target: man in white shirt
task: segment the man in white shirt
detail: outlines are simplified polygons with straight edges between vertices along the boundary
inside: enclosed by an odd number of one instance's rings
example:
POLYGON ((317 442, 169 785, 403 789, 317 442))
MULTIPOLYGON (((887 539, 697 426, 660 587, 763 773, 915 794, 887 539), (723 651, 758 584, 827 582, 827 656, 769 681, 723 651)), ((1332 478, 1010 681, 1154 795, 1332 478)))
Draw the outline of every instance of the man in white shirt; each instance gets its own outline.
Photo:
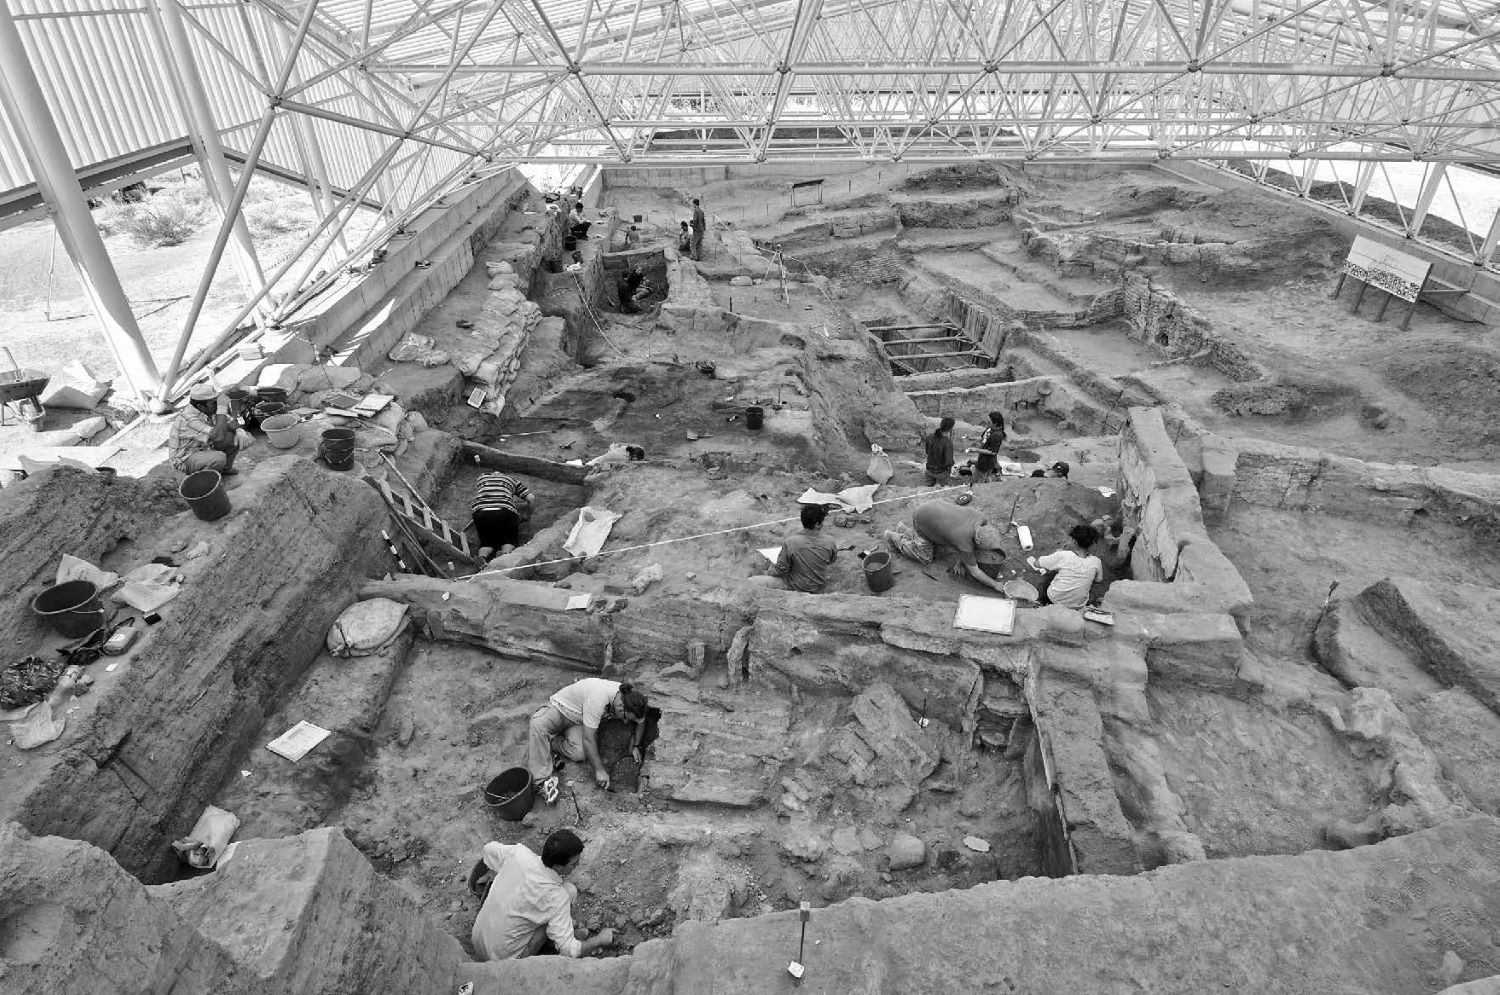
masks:
POLYGON ((588 940, 576 933, 570 909, 578 888, 561 880, 578 866, 584 843, 570 830, 560 829, 547 836, 540 858, 524 845, 489 842, 469 876, 469 890, 481 894, 485 885, 489 886, 471 935, 475 956, 480 961, 512 959, 536 955, 549 938, 560 955, 576 959, 615 941, 612 929, 604 929, 588 940))
POLYGON ((1078 525, 1068 532, 1078 551, 1060 550, 1046 556, 1028 558, 1028 564, 1034 569, 1046 573, 1042 585, 1042 602, 1080 609, 1089 602, 1092 584, 1103 580, 1103 567, 1099 557, 1089 554, 1089 550, 1100 538, 1098 532, 1089 525, 1078 525))
POLYGON ((554 752, 565 761, 587 760, 593 768, 596 783, 607 790, 611 780, 598 751, 597 732, 604 718, 617 718, 635 724, 631 757, 640 763, 648 703, 645 695, 631 685, 598 678, 586 678, 569 685, 554 694, 546 705, 534 713, 530 721, 528 766, 537 790, 547 804, 556 804, 559 789, 552 760, 554 752))

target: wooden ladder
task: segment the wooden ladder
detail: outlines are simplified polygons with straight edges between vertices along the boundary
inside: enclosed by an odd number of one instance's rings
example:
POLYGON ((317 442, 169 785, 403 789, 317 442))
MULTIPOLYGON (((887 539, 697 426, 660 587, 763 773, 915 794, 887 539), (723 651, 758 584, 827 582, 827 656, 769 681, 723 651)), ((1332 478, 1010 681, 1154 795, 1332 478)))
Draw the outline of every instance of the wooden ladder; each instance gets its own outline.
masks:
POLYGON ((376 481, 376 486, 389 502, 392 509, 410 525, 424 533, 439 546, 451 554, 471 561, 475 559, 466 536, 463 532, 454 530, 426 504, 422 498, 414 493, 409 495, 393 491, 385 481, 376 481))

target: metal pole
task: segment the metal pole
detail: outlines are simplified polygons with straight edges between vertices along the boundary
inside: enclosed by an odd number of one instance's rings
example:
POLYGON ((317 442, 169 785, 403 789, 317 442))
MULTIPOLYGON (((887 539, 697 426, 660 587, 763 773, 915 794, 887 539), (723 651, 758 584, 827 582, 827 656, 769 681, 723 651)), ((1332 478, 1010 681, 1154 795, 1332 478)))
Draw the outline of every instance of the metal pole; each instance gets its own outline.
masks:
POLYGON ((127 296, 96 227, 59 130, 28 55, 9 4, 0 2, 0 103, 8 117, 43 198, 51 210, 56 231, 90 299, 105 338, 130 389, 143 400, 160 392, 161 377, 136 321, 127 296))
MULTIPOLYGON (((230 218, 238 215, 274 122, 281 91, 285 88, 293 70, 295 61, 312 23, 318 5, 317 0, 308 3, 287 56, 272 90, 272 98, 265 109, 242 168, 241 176, 227 207, 225 223, 220 225, 214 245, 206 262, 204 272, 193 298, 164 380, 166 392, 173 388, 189 341, 202 310, 216 270, 226 247, 231 229, 230 218)), ((252 296, 252 308, 266 293, 264 287, 252 296)))
POLYGON ((1483 266, 1488 265, 1494 256, 1497 247, 1500 243, 1500 208, 1497 209, 1486 238, 1475 261, 1476 265, 1483 266))
POLYGON ((1407 238, 1414 238, 1419 234, 1438 188, 1442 182, 1446 169, 1446 163, 1438 162, 1429 165, 1423 184, 1420 189, 1415 208, 1406 232, 1407 238))
MULTIPOLYGON (((174 68, 187 119, 204 171, 204 179, 212 200, 225 218, 230 218, 229 207, 234 186, 227 168, 217 126, 182 18, 177 0, 154 0, 151 9, 153 26, 160 30, 159 42, 174 68)), ((244 215, 236 213, 232 218, 232 259, 248 294, 253 294, 263 285, 264 275, 244 215)), ((254 313, 259 320, 261 308, 254 313)))

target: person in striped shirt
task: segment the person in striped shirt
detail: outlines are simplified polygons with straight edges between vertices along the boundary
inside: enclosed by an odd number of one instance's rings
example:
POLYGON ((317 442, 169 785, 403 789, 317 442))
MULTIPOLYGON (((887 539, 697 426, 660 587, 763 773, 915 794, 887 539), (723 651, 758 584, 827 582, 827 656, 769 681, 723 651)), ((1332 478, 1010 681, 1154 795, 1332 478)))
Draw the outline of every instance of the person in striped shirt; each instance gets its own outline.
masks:
POLYGON ((481 475, 472 507, 474 525, 480 545, 479 557, 486 561, 494 556, 511 552, 519 543, 519 526, 531 517, 534 504, 532 492, 522 482, 507 474, 498 472, 489 472, 481 475))

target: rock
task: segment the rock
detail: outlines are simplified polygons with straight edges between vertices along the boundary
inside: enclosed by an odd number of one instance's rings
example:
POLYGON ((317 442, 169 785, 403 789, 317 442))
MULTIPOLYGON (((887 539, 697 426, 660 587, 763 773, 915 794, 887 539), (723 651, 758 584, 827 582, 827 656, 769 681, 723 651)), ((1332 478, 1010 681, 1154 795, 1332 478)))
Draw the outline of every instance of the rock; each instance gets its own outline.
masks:
POLYGON ((1368 819, 1362 823, 1356 823, 1346 820, 1337 820, 1324 826, 1323 833, 1328 842, 1339 848, 1346 849, 1367 845, 1378 841, 1386 835, 1379 824, 1378 819, 1368 819))
POLYGON ((1445 986, 1455 985, 1460 980, 1467 963, 1455 952, 1451 950, 1446 950, 1443 956, 1440 971, 1442 982, 1445 986))
POLYGON ((990 852, 991 846, 988 841, 978 837, 970 835, 963 838, 964 846, 970 850, 981 853, 986 853, 990 852))
POLYGON ((687 665, 694 679, 701 678, 705 668, 706 643, 700 639, 696 639, 689 642, 687 646, 687 665))
POLYGON ((662 580, 663 572, 659 563, 652 563, 640 571, 631 581, 631 586, 636 595, 641 595, 655 582, 662 580))
POLYGON ((883 845, 884 841, 881 835, 868 827, 860 829, 858 836, 861 844, 865 850, 875 850, 879 848, 883 845))
POLYGON ((751 286, 753 281, 750 277, 742 275, 734 276, 730 281, 730 286, 741 287, 751 286))
POLYGON ((780 842, 780 847, 784 855, 808 863, 814 863, 821 859, 828 848, 828 844, 811 829, 805 826, 790 828, 780 842))
POLYGON ((528 828, 535 827, 537 820, 537 814, 533 811, 525 814, 521 820, 521 825, 528 828))
POLYGON ((395 741, 402 747, 409 745, 415 735, 416 729, 415 723, 410 715, 402 715, 398 721, 395 734, 395 741))
POLYGON ((851 827, 844 827, 835 831, 832 836, 832 847, 839 855, 850 856, 865 849, 856 830, 851 827))
POLYGON ((921 866, 926 861, 926 844, 920 839, 908 833, 903 832, 895 835, 887 846, 890 871, 897 871, 921 866))

